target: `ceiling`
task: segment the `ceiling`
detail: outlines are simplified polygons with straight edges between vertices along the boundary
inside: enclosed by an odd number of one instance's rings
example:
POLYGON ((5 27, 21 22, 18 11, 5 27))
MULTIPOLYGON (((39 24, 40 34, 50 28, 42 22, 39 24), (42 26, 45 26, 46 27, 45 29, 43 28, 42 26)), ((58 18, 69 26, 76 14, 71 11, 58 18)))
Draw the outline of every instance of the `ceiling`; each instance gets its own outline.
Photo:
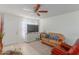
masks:
POLYGON ((41 13, 41 16, 38 16, 34 13, 33 8, 34 5, 32 4, 6 4, 8 5, 5 4, 1 5, 0 3, 0 12, 3 13, 8 13, 13 14, 24 17, 33 17, 46 18, 59 15, 66 13, 73 12, 74 11, 78 11, 79 9, 79 4, 43 4, 41 5, 41 9, 45 9, 48 10, 48 13, 41 13))

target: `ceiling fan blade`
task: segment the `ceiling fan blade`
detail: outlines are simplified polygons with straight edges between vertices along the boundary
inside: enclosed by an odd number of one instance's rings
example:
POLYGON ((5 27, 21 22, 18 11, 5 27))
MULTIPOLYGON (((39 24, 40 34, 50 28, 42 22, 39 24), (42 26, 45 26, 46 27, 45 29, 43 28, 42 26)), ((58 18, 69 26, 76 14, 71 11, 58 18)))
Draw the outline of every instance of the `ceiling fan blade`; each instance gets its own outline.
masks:
POLYGON ((39 15, 41 14, 37 13, 38 16, 41 16, 39 15))
POLYGON ((31 12, 35 11, 32 9, 28 9, 25 8, 22 10, 26 11, 31 12))
POLYGON ((40 4, 36 4, 35 9, 34 7, 35 11, 36 12, 39 10, 40 6, 40 4))
POLYGON ((47 13, 49 11, 45 10, 42 10, 40 11, 37 12, 47 13))

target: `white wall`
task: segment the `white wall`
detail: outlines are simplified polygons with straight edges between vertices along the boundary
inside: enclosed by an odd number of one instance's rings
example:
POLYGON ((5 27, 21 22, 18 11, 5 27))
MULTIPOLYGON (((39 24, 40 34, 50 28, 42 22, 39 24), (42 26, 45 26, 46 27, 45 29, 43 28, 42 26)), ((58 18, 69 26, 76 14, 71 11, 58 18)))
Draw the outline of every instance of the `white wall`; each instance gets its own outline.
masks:
POLYGON ((40 21, 40 32, 44 32, 42 31, 49 32, 53 32, 62 33, 65 37, 66 38, 65 41, 66 42, 69 44, 73 45, 75 42, 79 37, 79 11, 74 12, 70 13, 69 13, 57 16, 51 17, 52 18, 42 19, 40 21))
POLYGON ((22 40, 21 29, 21 24, 22 18, 14 15, 9 14, 5 14, 3 15, 4 25, 4 33, 3 44, 6 45, 15 43, 20 42, 24 41, 22 40))
POLYGON ((15 15, 9 14, 3 14, 2 17, 3 15, 4 25, 4 33, 3 44, 6 45, 17 43, 26 41, 27 39, 28 38, 24 38, 26 37, 27 37, 27 24, 39 24, 38 20, 30 18, 23 18, 15 15), (23 34, 26 36, 24 37, 23 34))

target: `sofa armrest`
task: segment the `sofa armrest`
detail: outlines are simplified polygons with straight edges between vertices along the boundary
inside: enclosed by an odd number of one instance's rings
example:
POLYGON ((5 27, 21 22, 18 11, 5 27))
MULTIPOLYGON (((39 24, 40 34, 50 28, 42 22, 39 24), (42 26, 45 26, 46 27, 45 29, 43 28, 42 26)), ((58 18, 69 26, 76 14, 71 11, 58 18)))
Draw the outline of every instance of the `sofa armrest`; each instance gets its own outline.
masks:
POLYGON ((62 48, 67 51, 69 51, 72 46, 69 45, 65 43, 63 43, 61 44, 61 48, 62 48))
POLYGON ((51 54, 54 55, 66 55, 68 53, 66 51, 58 48, 54 48, 51 50, 51 54))

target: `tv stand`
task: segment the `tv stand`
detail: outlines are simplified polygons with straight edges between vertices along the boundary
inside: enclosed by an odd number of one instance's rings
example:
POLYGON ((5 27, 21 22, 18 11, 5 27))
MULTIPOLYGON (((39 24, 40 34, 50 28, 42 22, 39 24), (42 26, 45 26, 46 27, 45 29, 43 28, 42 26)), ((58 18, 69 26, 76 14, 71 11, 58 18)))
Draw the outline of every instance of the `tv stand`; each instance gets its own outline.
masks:
POLYGON ((37 40, 38 37, 39 39, 39 35, 40 36, 38 32, 30 32, 32 33, 28 33, 27 36, 27 42, 29 42, 37 40))

